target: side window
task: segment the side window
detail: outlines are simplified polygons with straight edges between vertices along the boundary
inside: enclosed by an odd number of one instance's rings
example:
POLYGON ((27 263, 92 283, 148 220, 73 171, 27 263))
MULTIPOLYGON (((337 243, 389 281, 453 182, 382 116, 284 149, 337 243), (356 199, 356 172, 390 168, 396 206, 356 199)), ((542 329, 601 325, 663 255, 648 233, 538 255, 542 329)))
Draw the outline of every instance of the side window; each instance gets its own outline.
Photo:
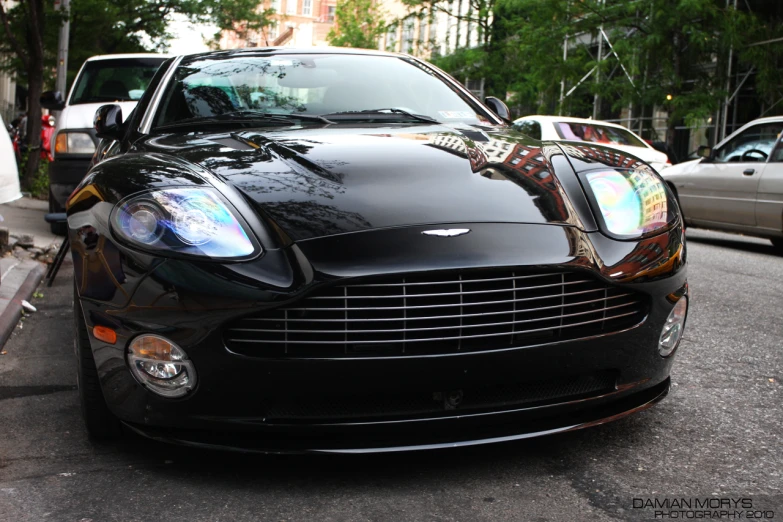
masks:
POLYGON ((516 124, 516 129, 534 139, 541 140, 541 128, 540 124, 536 121, 532 120, 526 120, 516 124))
POLYGON ((776 147, 772 155, 769 160, 770 162, 783 163, 783 139, 779 138, 776 147))
POLYGON ((747 129, 717 150, 714 159, 717 163, 740 162, 766 162, 774 147, 783 128, 783 123, 771 123, 754 126, 747 129))

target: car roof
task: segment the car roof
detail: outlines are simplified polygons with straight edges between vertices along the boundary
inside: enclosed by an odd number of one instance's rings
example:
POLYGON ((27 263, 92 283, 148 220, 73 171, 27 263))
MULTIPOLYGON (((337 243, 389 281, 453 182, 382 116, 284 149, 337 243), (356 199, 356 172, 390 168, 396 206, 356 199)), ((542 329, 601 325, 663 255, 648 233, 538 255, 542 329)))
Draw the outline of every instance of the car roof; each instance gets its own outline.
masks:
POLYGON ((166 59, 171 57, 171 55, 164 54, 150 53, 130 53, 128 54, 120 54, 98 55, 90 57, 85 61, 89 62, 103 60, 115 59, 136 58, 159 58, 166 59))
POLYGON ((602 125, 620 128, 628 130, 626 127, 618 124, 601 120, 596 120, 585 118, 580 118, 563 116, 545 115, 530 115, 519 118, 515 121, 534 119, 541 122, 547 122, 552 123, 556 122, 571 123, 594 124, 602 125))

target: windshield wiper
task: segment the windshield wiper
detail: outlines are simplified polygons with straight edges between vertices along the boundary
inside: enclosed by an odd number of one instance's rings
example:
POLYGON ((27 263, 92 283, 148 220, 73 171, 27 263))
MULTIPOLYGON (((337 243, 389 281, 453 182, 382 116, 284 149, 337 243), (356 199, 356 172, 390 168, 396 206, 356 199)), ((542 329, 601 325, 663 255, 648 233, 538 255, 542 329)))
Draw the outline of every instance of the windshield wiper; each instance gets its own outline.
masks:
POLYGON ((344 111, 326 114, 322 116, 328 117, 343 116, 350 116, 348 117, 367 115, 365 116, 380 115, 399 115, 418 121, 429 123, 440 123, 439 121, 426 115, 414 114, 405 110, 397 108, 382 108, 378 109, 374 109, 355 111, 344 111))
POLYGON ((297 113, 266 113, 262 111, 254 110, 238 110, 221 114, 215 117, 227 117, 232 118, 238 116, 248 115, 254 118, 260 117, 266 119, 278 119, 288 121, 296 119, 311 121, 319 121, 326 124, 333 124, 333 122, 322 116, 297 113))
POLYGON ((198 124, 224 123, 234 121, 257 121, 270 122, 289 123, 293 120, 315 121, 327 124, 332 124, 333 122, 321 116, 315 115, 291 114, 279 114, 267 113, 260 111, 239 110, 206 117, 198 117, 185 119, 175 122, 155 127, 154 130, 163 130, 198 124))

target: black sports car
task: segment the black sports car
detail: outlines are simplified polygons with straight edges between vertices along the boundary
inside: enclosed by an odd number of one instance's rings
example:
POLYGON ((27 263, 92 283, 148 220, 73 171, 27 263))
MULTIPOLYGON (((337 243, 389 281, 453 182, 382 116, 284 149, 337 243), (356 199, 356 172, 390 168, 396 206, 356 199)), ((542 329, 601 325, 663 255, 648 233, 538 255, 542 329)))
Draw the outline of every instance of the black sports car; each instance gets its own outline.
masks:
POLYGON ((600 424, 651 406, 667 394, 674 353, 683 332, 687 308, 684 236, 676 202, 659 176, 639 159, 597 145, 539 142, 509 128, 503 102, 488 98, 486 105, 447 75, 421 60, 403 55, 358 50, 257 48, 177 57, 164 62, 135 110, 124 123, 119 106, 103 106, 95 116, 96 131, 103 140, 92 169, 69 199, 67 213, 75 270, 75 313, 79 387, 87 430, 95 438, 117 435, 122 425, 151 438, 194 445, 261 451, 372 452, 446 447, 519 439, 600 424))

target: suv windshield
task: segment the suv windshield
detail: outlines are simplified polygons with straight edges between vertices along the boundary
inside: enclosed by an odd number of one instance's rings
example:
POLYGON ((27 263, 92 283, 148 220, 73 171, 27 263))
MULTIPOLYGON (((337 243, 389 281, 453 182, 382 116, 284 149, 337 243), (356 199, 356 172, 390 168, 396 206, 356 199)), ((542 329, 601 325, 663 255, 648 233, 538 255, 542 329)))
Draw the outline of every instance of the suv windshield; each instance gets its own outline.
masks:
POLYGON ((337 54, 285 55, 235 55, 224 58, 194 58, 184 60, 178 67, 164 97, 156 119, 156 126, 172 125, 179 122, 204 120, 230 114, 240 120, 243 112, 262 118, 276 115, 297 116, 322 116, 339 121, 381 119, 388 121, 435 121, 472 124, 490 121, 453 87, 417 62, 402 57, 337 54))
POLYGON ((89 61, 85 64, 77 80, 69 103, 70 105, 119 101, 134 101, 140 99, 161 63, 166 59, 162 57, 152 57, 148 58, 135 58, 105 59, 89 61))
POLYGON ((628 130, 620 128, 589 123, 573 122, 559 122, 554 124, 556 131, 561 139, 616 145, 624 145, 640 147, 646 147, 645 143, 643 142, 628 130))

